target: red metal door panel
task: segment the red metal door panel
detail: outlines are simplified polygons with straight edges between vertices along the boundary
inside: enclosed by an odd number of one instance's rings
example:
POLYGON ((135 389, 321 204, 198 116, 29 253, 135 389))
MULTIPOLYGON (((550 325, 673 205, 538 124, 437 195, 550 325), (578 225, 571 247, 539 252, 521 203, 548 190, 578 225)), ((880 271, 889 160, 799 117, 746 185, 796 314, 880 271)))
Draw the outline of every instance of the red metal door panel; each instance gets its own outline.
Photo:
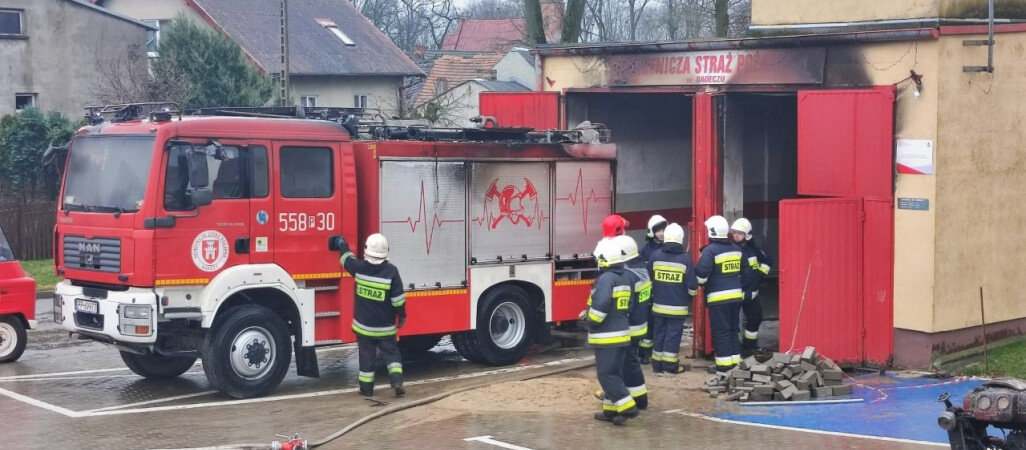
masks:
POLYGON ((495 117, 501 127, 524 127, 542 130, 560 128, 560 93, 553 92, 481 92, 479 102, 479 108, 481 116, 490 116, 495 117))
POLYGON ((846 90, 802 91, 798 92, 798 193, 804 195, 831 196, 890 196, 892 192, 893 105, 894 95, 891 86, 867 90, 846 90))
POLYGON ((799 350, 807 346, 815 346, 820 353, 840 363, 861 363, 863 358, 862 257, 862 200, 849 198, 788 200, 780 201, 780 351, 799 350))
POLYGON ((893 352, 893 201, 889 198, 867 198, 864 202, 865 221, 863 234, 864 248, 863 290, 864 302, 865 362, 870 366, 889 367, 893 352))
MULTIPOLYGON (((720 169, 720 158, 717 125, 716 103, 723 98, 699 92, 694 98, 693 115, 693 210, 694 216, 691 221, 691 254, 697 259, 700 254, 700 249, 708 243, 707 233, 704 226, 705 220, 713 215, 722 214, 723 204, 723 196, 720 169)), ((709 355, 713 352, 708 313, 705 307, 703 293, 694 298, 694 340, 693 349, 700 353, 709 355)))

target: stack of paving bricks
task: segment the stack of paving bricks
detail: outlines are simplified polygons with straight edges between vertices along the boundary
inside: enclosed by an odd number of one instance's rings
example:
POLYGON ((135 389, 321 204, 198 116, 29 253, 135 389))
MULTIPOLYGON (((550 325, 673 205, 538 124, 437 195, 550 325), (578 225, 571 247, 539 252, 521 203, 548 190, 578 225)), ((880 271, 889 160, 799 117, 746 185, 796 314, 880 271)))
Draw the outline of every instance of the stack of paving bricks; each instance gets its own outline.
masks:
POLYGON ((742 361, 736 369, 731 371, 727 380, 710 379, 702 389, 715 398, 722 394, 726 394, 725 400, 747 402, 783 401, 804 401, 851 395, 853 391, 851 384, 843 384, 843 371, 830 360, 817 354, 814 348, 809 347, 801 354, 774 353, 772 357, 764 362, 758 362, 755 357, 750 357, 742 361))

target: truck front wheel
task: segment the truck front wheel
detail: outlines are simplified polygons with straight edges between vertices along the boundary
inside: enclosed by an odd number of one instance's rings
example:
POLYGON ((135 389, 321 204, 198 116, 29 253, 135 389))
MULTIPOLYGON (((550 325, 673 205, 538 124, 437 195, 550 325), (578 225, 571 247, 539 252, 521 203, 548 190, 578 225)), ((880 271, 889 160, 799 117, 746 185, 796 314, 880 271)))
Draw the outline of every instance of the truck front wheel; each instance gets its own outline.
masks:
POLYGON ((23 353, 26 347, 27 337, 25 328, 21 321, 18 317, 10 316, 0 316, 0 363, 4 363, 16 361, 23 353))
POLYGON ((488 293, 480 302, 477 325, 476 329, 453 334, 452 339, 455 347, 467 360, 495 365, 506 365, 514 363, 525 357, 534 341, 539 324, 526 292, 516 286, 501 286, 488 293))
POLYGON ((206 336, 202 350, 203 367, 209 382, 217 389, 235 398, 246 398, 262 396, 277 387, 285 376, 291 362, 292 350, 290 335, 283 319, 267 308, 255 305, 246 305, 229 310, 226 317, 215 325, 206 336))
POLYGON ((145 378, 152 379, 161 379, 174 378, 186 372, 194 365, 196 358, 192 357, 174 357, 155 354, 142 355, 121 350, 120 354, 123 361, 132 372, 145 378))

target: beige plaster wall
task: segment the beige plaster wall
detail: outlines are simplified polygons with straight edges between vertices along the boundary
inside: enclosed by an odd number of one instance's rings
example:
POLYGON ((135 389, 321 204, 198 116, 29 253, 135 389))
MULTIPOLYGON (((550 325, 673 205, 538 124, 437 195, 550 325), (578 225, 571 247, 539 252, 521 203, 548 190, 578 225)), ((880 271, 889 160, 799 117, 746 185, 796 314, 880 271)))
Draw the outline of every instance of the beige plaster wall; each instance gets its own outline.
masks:
POLYGON ((317 96, 317 106, 354 107, 354 95, 368 95, 368 107, 381 109, 386 115, 394 115, 398 106, 397 94, 401 84, 402 77, 388 77, 382 76, 364 77, 316 76, 291 76, 290 81, 290 95, 298 105, 302 96, 317 96))
POLYGON ((941 0, 764 0, 752 0, 752 25, 779 25, 869 21, 920 18, 938 18, 941 0))
POLYGON ((936 286, 935 308, 933 313, 934 331, 944 331, 980 325, 979 287, 984 288, 987 323, 991 323, 1026 317, 1026 304, 1023 300, 1021 263, 1026 252, 1026 241, 1022 229, 1026 222, 1026 210, 1023 206, 1023 190, 1026 183, 1026 33, 1009 33, 996 35, 994 74, 962 73, 962 65, 986 65, 986 48, 962 46, 962 39, 981 37, 945 36, 940 40, 940 57, 945 63, 940 72, 937 159, 937 193, 936 286))
POLYGON ((103 7, 127 16, 141 20, 170 20, 176 18, 179 13, 184 13, 186 17, 191 19, 197 23, 206 23, 198 13, 192 8, 186 5, 185 0, 106 0, 103 7))

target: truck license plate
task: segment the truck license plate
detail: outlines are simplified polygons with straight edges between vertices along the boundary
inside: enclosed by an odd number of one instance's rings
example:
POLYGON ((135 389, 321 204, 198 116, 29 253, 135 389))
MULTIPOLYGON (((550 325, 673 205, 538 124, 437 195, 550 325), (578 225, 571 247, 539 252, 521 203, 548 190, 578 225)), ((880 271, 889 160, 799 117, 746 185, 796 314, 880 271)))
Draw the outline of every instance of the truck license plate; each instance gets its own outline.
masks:
POLYGON ((88 300, 80 299, 76 299, 75 306, 76 310, 79 311, 94 314, 98 314, 98 302, 88 300))

